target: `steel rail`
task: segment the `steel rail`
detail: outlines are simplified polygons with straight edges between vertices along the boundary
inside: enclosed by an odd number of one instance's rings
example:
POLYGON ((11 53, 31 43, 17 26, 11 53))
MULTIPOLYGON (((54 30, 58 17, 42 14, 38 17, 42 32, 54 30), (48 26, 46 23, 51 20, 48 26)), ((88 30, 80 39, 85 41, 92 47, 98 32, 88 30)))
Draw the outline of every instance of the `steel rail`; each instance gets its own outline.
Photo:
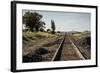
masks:
POLYGON ((64 40, 65 42, 66 32, 62 41, 56 51, 51 61, 60 61, 61 56, 63 47, 64 40))
MULTIPOLYGON (((66 35, 66 32, 64 36, 64 37, 56 51, 51 61, 60 61, 62 52, 65 39, 66 35)), ((71 44, 74 48, 74 49, 78 55, 82 60, 85 60, 85 58, 79 50, 79 48, 77 48, 77 47, 69 37, 67 33, 68 38, 71 43, 71 44)))

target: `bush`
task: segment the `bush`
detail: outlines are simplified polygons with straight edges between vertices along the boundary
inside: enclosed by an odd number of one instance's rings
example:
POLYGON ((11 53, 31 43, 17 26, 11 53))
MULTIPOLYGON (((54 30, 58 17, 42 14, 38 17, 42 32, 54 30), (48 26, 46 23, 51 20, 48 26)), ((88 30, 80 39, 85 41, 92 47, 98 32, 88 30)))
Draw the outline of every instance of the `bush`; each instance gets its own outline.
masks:
POLYGON ((29 29, 23 29, 23 32, 25 32, 29 31, 29 29))
POLYGON ((86 39, 86 43, 89 45, 91 45, 91 38, 89 37, 84 38, 86 39))
POLYGON ((55 34, 55 31, 50 32, 53 34, 55 34))
POLYGON ((57 33, 60 33, 60 31, 57 31, 57 33))
POLYGON ((40 28, 41 33, 42 32, 44 32, 46 31, 42 28, 40 28))
POLYGON ((23 40, 28 41, 29 41, 27 37, 23 36, 23 40))
POLYGON ((50 32, 52 30, 48 29, 47 28, 47 32, 50 32))
POLYGON ((81 39, 79 43, 84 46, 85 46, 89 45, 90 47, 91 43, 91 38, 89 37, 84 37, 82 40, 81 39))

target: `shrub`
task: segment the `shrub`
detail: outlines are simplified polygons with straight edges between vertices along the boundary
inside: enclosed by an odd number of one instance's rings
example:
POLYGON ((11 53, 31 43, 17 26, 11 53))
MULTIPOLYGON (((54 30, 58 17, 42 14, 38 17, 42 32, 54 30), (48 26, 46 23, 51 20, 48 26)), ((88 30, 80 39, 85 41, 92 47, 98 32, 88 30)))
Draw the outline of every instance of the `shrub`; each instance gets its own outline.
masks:
POLYGON ((23 36, 23 40, 28 41, 29 41, 27 37, 23 36))
POLYGON ((60 31, 57 31, 57 33, 60 33, 60 31))
POLYGON ((47 28, 47 32, 50 32, 52 30, 48 29, 47 28))
POLYGON ((41 33, 42 32, 44 32, 46 31, 42 28, 40 28, 41 33))

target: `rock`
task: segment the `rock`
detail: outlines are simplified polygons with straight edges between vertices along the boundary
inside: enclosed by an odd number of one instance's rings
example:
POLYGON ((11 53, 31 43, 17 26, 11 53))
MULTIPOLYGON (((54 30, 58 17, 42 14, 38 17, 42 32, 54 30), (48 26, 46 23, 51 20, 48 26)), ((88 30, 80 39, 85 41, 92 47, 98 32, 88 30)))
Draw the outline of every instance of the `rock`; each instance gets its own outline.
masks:
POLYGON ((33 62, 39 62, 43 61, 43 57, 41 55, 35 54, 33 55, 32 56, 33 62))
POLYGON ((23 62, 33 62, 32 56, 30 55, 27 55, 23 56, 23 62))
POLYGON ((49 48, 45 48, 41 47, 42 48, 39 48, 35 50, 35 54, 43 55, 48 53, 51 52, 47 49, 49 48))
POLYGON ((41 47, 41 48, 36 49, 32 55, 32 52, 29 56, 29 54, 23 56, 23 61, 24 63, 31 62, 40 62, 44 60, 45 59, 41 56, 50 52, 48 49, 49 48, 45 48, 41 47))
POLYGON ((34 55, 27 55, 23 56, 23 61, 24 63, 33 62, 38 62, 43 61, 43 57, 41 55, 37 54, 32 54, 34 55))

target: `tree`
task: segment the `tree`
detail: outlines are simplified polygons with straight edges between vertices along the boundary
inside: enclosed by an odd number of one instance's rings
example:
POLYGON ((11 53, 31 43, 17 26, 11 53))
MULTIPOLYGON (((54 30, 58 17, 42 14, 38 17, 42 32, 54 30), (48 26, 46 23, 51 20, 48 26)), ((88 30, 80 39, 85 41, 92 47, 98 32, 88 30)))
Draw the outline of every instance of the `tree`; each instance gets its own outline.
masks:
POLYGON ((52 34, 56 33, 55 32, 55 28, 56 29, 54 20, 51 20, 51 24, 52 34))
POLYGON ((40 28, 44 28, 45 23, 42 21, 41 22, 42 17, 43 16, 36 12, 28 12, 30 11, 26 12, 25 13, 23 16, 23 24, 25 24, 25 28, 26 27, 31 31, 33 32, 35 29, 35 31, 39 31, 40 28))
POLYGON ((41 21, 42 22, 38 22, 35 26, 35 30, 37 31, 41 31, 39 30, 42 29, 44 30, 45 26, 44 27, 45 23, 41 21))

